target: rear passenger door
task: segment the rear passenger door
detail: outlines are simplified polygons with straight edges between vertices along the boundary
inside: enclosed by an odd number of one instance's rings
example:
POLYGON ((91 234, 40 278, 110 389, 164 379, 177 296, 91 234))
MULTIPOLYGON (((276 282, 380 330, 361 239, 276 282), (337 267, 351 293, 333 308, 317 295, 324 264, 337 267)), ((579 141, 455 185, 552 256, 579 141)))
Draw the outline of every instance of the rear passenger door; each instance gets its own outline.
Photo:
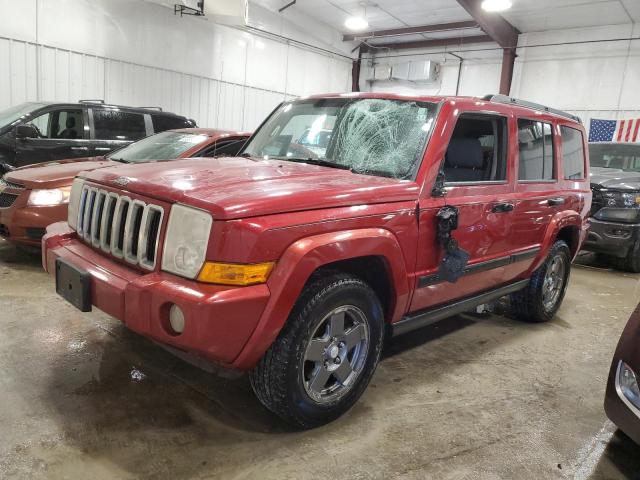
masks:
POLYGON ((117 108, 94 108, 89 110, 89 118, 91 129, 91 137, 93 141, 93 155, 104 155, 115 149, 122 147, 153 133, 150 115, 136 112, 123 111, 117 108))
POLYGON ((563 209, 566 198, 560 189, 558 180, 559 176, 557 156, 559 138, 557 128, 553 123, 535 119, 517 118, 518 136, 518 175, 516 190, 518 198, 512 226, 514 237, 520 242, 520 267, 524 271, 529 268, 538 254, 551 218, 559 209, 563 209))
MULTIPOLYGON (((446 194, 444 198, 445 204, 457 207, 459 214, 459 224, 453 235, 461 248, 470 254, 470 260, 462 277, 454 285, 440 279, 437 274, 437 269, 442 256, 442 248, 436 245, 420 245, 418 265, 427 265, 431 270, 418 277, 418 285, 413 297, 411 310, 415 311, 491 289, 506 283, 514 277, 511 267, 511 251, 515 247, 510 233, 514 206, 513 183, 513 167, 509 164, 508 117, 495 114, 467 112, 459 116, 450 139, 442 167, 445 177, 446 194)), ((432 214, 421 215, 420 224, 421 231, 432 231, 434 227, 432 214)))

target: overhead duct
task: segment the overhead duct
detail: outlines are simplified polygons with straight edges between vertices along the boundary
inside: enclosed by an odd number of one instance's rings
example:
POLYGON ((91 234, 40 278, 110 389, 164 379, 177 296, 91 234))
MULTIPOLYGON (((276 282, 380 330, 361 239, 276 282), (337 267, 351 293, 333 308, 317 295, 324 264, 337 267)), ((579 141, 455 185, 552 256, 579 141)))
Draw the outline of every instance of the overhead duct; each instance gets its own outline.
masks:
POLYGON ((378 64, 374 67, 371 78, 367 79, 371 82, 392 81, 397 81, 423 84, 436 83, 439 79, 440 69, 440 65, 436 62, 424 60, 405 62, 392 65, 386 64, 378 64))

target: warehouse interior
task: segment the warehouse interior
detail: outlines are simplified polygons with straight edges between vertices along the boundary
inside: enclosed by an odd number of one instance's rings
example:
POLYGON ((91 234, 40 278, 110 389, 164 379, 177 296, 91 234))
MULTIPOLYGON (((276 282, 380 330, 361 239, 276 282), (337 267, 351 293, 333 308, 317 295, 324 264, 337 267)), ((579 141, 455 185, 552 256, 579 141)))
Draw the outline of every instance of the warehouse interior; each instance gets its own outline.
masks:
MULTIPOLYGON (((640 275, 632 249, 640 256, 640 220, 623 220, 611 236, 632 243, 628 255, 585 248, 599 218, 591 203, 618 209, 613 193, 631 199, 630 210, 640 211, 640 4, 637 0, 61 0, 0 0, 0 138, 3 126, 18 146, 20 119, 4 113, 28 102, 85 110, 84 140, 92 140, 97 108, 139 108, 179 115, 189 126, 237 134, 241 153, 205 160, 208 170, 196 170, 196 159, 146 158, 152 162, 71 173, 64 199, 64 221, 43 227, 36 243, 21 245, 9 233, 9 203, 0 207, 0 478, 369 479, 640 479, 640 447, 633 438, 640 429, 640 391, 634 382, 625 398, 621 369, 640 359, 640 330, 631 332, 640 298, 640 275), (166 343, 101 307, 122 300, 124 312, 153 310, 159 290, 135 293, 167 281, 197 305, 237 300, 243 289, 206 284, 198 294, 195 280, 166 280, 165 260, 146 271, 126 265, 126 252, 101 264, 100 238, 95 237, 87 271, 101 282, 141 274, 131 291, 115 296, 93 281, 87 314, 62 296, 51 256, 75 235, 66 204, 73 205, 77 178, 108 184, 105 195, 117 188, 157 200, 165 209, 156 228, 164 234, 171 204, 205 211, 211 201, 211 235, 231 239, 235 227, 244 229, 219 249, 206 237, 200 265, 266 265, 263 285, 252 285, 252 306, 264 295, 301 288, 320 275, 288 279, 278 269, 298 258, 290 247, 307 248, 303 237, 284 236, 306 222, 323 225, 310 242, 339 231, 356 214, 358 230, 334 241, 384 228, 367 220, 379 216, 404 235, 416 222, 420 231, 398 247, 411 293, 390 286, 390 311, 406 299, 407 308, 388 323, 412 320, 411 304, 442 306, 428 297, 448 292, 447 302, 471 296, 473 273, 437 286, 443 265, 421 266, 421 254, 435 246, 435 219, 425 234, 419 215, 448 204, 426 180, 442 172, 434 167, 393 183, 389 176, 350 182, 318 157, 318 145, 303 144, 313 173, 274 166, 250 167, 248 161, 276 162, 252 147, 286 109, 317 100, 331 107, 336 98, 408 100, 426 109, 425 159, 441 139, 439 127, 458 118, 457 108, 504 117, 508 140, 481 145, 497 155, 524 145, 516 118, 525 109, 553 125, 553 159, 559 159, 566 125, 584 133, 586 176, 546 179, 561 187, 547 196, 579 199, 575 240, 559 234, 571 257, 553 318, 543 323, 524 322, 503 296, 458 309, 405 335, 381 334, 380 361, 361 397, 331 422, 297 429, 263 401, 249 369, 226 369, 243 354, 224 364, 192 353, 178 340, 166 343), (591 143, 638 150, 616 155, 632 162, 596 180, 597 170, 591 143), (616 418, 604 404, 610 393, 629 411, 616 418), (241 217, 244 208, 260 212, 255 219, 241 217), (246 186, 247 179, 266 182, 263 187, 246 186), (338 206, 340 194, 357 200, 338 206), (620 358, 623 343, 636 350, 620 358), (411 195, 420 196, 415 208, 408 204, 411 195), (385 211, 393 201, 401 213, 385 211), (432 112, 423 104, 441 102, 432 112)), ((491 262, 503 228, 522 236, 546 222, 557 230, 571 220, 559 215, 551 221, 535 212, 503 224, 489 216, 485 224, 464 220, 446 232, 456 243, 442 255, 468 250, 472 269, 475 251, 464 245, 464 235, 484 235, 473 247, 491 262)), ((459 190, 469 204, 508 202, 515 216, 532 191, 510 169, 501 178, 494 170, 481 191, 443 182, 450 199, 459 190), (502 181, 515 183, 510 190, 490 190, 502 181)), ((22 189, 20 175, 38 173, 36 166, 5 159, 0 196, 22 189)), ((388 309, 378 283, 387 261, 360 269, 356 261, 343 271, 370 285, 388 309)), ((295 309, 267 304, 266 312, 284 311, 288 326, 313 297, 295 294, 295 309)), ((325 116, 295 133, 301 138, 332 130, 325 116)), ((337 246, 317 255, 325 264, 344 260, 350 248, 337 246)), ((206 334, 206 322, 198 326, 200 338, 225 343, 228 325, 206 334)), ((232 303, 223 313, 242 325, 250 310, 232 303)), ((260 322, 266 348, 284 333, 260 322)), ((498 267, 505 272, 532 248, 510 254, 498 267)), ((41 168, 65 167, 66 156, 57 156, 41 168)), ((363 259, 375 255, 372 242, 358 250, 363 259)), ((160 134, 147 113, 145 134, 160 134)), ((547 237, 534 250, 546 262, 547 237)), ((44 179, 35 176, 33 191, 45 192, 44 179)), ((346 167, 341 174, 368 177, 346 167)), ((83 119, 66 119, 67 130, 83 119)), ((80 246, 68 250, 82 258, 80 246)), ((251 345, 256 332, 242 342, 251 345)), ((46 181, 59 178, 50 170, 46 181)))

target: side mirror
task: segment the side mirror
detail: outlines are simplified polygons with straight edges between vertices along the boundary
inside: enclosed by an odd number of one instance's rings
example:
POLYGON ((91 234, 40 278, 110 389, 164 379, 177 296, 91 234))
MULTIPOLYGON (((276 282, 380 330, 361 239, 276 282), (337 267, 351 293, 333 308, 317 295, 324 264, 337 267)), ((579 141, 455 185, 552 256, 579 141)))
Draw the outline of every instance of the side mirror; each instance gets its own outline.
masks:
POLYGON ((39 138, 39 134, 36 128, 31 125, 18 125, 15 130, 15 134, 16 138, 22 140, 30 138, 39 138))

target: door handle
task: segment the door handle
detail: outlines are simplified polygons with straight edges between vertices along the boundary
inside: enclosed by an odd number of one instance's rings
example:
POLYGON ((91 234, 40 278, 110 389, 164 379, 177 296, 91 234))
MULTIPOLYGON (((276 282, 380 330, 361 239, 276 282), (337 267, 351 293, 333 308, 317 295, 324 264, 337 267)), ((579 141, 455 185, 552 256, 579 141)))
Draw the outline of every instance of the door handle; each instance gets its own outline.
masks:
POLYGON ((95 147, 95 150, 98 151, 111 151, 111 148, 107 147, 95 147))
POLYGON ((559 206, 564 204, 565 203, 565 199, 561 197, 557 197, 559 198, 553 198, 548 200, 548 205, 551 206, 559 206))
POLYGON ((503 202, 505 203, 498 203, 492 206, 492 213, 505 213, 513 211, 515 207, 513 203, 503 202))
POLYGON ((70 149, 73 151, 88 151, 88 147, 71 147, 70 149))

